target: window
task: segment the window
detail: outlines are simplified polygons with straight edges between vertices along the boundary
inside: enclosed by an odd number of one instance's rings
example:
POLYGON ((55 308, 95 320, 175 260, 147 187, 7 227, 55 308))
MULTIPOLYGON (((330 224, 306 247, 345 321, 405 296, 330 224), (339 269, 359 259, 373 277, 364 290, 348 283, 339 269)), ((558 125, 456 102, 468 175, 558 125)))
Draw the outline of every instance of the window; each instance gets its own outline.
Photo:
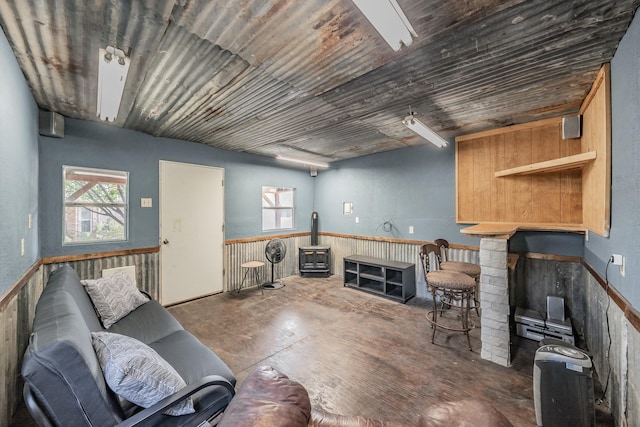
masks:
POLYGON ((290 229, 294 228, 294 188, 285 188, 262 186, 262 230, 265 231, 271 230, 290 229))
POLYGON ((63 220, 64 234, 63 243, 67 244, 110 241, 122 241, 127 239, 128 207, 128 176, 127 172, 63 166, 64 182, 64 213, 63 220))

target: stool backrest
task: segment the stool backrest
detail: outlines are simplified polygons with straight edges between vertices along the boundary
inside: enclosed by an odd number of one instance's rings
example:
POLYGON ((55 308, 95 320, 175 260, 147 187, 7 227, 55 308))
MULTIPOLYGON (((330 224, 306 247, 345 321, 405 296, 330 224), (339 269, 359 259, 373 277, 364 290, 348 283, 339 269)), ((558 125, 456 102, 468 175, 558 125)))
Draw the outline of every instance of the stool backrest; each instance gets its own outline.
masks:
POLYGON ((439 256, 440 248, 433 244, 425 244, 421 246, 420 253, 420 257, 426 281, 426 275, 431 269, 431 259, 430 254, 433 253, 435 262, 434 269, 439 269, 439 256))
POLYGON ((448 253, 447 252, 448 247, 449 249, 449 244, 447 240, 443 239, 436 239, 434 242, 435 244, 438 248, 438 258, 439 262, 444 262, 448 260, 447 257, 448 253))

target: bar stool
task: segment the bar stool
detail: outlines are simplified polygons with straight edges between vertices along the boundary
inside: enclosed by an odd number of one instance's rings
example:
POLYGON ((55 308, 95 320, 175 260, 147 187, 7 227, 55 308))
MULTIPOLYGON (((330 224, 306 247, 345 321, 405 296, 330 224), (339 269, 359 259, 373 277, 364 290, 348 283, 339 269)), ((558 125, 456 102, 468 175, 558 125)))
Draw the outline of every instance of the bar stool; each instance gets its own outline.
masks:
POLYGON ((264 294, 263 288, 260 279, 260 269, 266 264, 261 261, 257 261, 249 261, 241 264, 241 268, 246 269, 243 279, 239 288, 237 292, 238 294, 241 290, 248 275, 252 270, 254 280, 257 285, 260 289, 262 294, 264 294))
POLYGON ((434 241, 437 248, 437 253, 440 269, 447 271, 457 271, 468 275, 474 279, 476 283, 476 287, 473 300, 476 313, 479 317, 479 307, 480 303, 479 298, 479 288, 481 271, 481 267, 477 264, 467 262, 453 261, 447 261, 447 250, 449 247, 448 241, 444 239, 437 239, 434 241))
POLYGON ((476 286, 475 280, 469 276, 463 273, 454 271, 438 270, 430 271, 430 254, 433 253, 437 261, 439 248, 432 244, 426 244, 421 247, 420 255, 426 282, 427 290, 430 291, 433 299, 433 309, 428 312, 426 316, 433 330, 431 342, 434 343, 436 330, 438 327, 448 330, 458 332, 462 332, 466 335, 469 350, 472 351, 469 332, 475 326, 469 320, 470 302, 474 295, 476 286), (459 302, 461 326, 457 327, 448 326, 438 322, 438 311, 441 318, 447 305, 451 309, 455 304, 459 302), (440 309, 437 303, 438 298, 440 301, 440 309))

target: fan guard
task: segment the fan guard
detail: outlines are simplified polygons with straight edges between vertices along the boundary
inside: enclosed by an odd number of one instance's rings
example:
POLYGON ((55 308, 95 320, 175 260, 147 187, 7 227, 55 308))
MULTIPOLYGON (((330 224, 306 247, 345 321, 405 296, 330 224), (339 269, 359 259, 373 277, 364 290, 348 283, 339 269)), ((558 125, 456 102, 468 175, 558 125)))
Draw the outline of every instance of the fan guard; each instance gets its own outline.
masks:
POLYGON ((271 282, 263 285, 263 289, 278 289, 283 287, 285 285, 280 281, 274 281, 274 265, 279 263, 285 258, 286 252, 286 246, 283 240, 279 239, 271 239, 267 244, 265 248, 265 255, 267 259, 271 264, 271 282))

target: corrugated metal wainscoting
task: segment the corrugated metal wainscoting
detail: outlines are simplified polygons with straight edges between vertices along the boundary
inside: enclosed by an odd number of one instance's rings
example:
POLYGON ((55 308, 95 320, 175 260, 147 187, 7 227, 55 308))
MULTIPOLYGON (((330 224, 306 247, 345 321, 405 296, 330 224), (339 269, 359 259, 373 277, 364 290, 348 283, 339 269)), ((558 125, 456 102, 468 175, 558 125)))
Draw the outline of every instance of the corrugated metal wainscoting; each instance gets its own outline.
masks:
MULTIPOLYGON (((235 290, 240 287, 245 271, 240 265, 246 262, 254 260, 257 261, 263 261, 266 265, 259 270, 260 277, 263 282, 269 281, 271 277, 271 265, 265 255, 265 247, 270 239, 260 239, 262 240, 242 241, 234 241, 226 244, 225 259, 225 291, 235 290)), ((298 250, 300 246, 310 246, 310 235, 303 236, 283 237, 276 237, 283 241, 287 250, 284 260, 274 266, 274 277, 275 280, 299 273, 298 260, 298 250)))
POLYGON ((157 300, 159 297, 159 263, 160 255, 158 251, 150 252, 91 259, 87 259, 60 263, 44 264, 44 282, 46 283, 50 273, 65 264, 70 265, 77 273, 81 280, 88 279, 96 279, 101 277, 103 269, 108 269, 117 267, 136 266, 137 287, 148 293, 152 298, 157 300))
MULTIPOLYGON (((343 258, 355 254, 387 259, 416 264, 417 297, 427 297, 422 270, 419 266, 419 257, 420 243, 412 243, 387 241, 363 238, 355 236, 344 237, 320 234, 319 239, 319 245, 331 246, 331 274, 343 275, 343 258)), ((236 241, 227 243, 225 258, 225 290, 236 290, 241 284, 245 271, 239 266, 243 263, 252 260, 264 261, 265 265, 260 272, 260 277, 264 282, 270 279, 270 265, 263 253, 268 240, 253 240, 251 241, 236 241)), ((310 245, 310 236, 306 236, 286 237, 282 238, 287 248, 287 254, 284 260, 275 266, 274 275, 276 279, 299 273, 298 258, 298 247, 310 245)), ((479 252, 475 250, 451 248, 448 251, 448 259, 452 260, 479 263, 479 252)))

